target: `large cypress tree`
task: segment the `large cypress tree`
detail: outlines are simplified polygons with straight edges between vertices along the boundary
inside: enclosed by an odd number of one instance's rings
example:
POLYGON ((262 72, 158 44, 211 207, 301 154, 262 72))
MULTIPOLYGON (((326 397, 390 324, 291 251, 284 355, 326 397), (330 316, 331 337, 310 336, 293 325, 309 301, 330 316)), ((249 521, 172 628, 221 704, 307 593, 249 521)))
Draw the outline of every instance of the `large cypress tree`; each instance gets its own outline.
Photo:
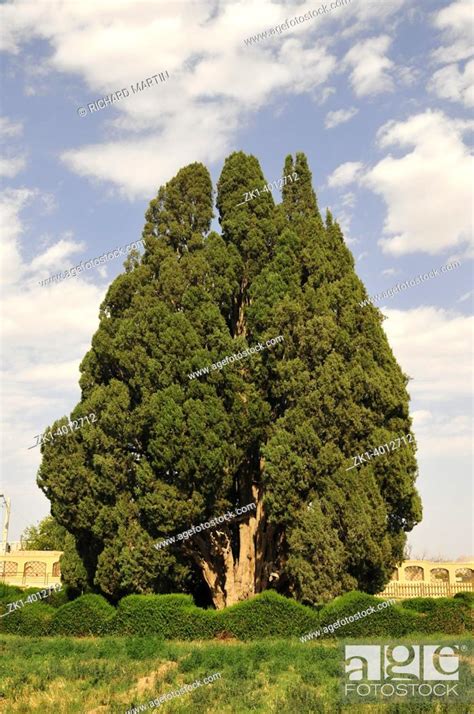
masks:
MULTIPOLYGON (((355 587, 377 593, 402 555, 406 534, 422 516, 415 485, 416 463, 410 446, 346 472, 352 456, 410 431, 406 379, 396 363, 384 333, 379 309, 358 305, 366 295, 340 229, 329 213, 322 223, 305 155, 287 156, 283 175, 296 171, 300 180, 285 187, 280 206, 264 188, 265 180, 257 160, 238 151, 226 160, 218 184, 217 205, 223 235, 209 231, 212 218, 212 185, 206 167, 192 163, 158 191, 146 214, 144 255, 127 259, 124 273, 114 280, 100 309, 100 324, 81 366, 81 399, 70 418, 94 412, 98 421, 42 447, 44 455, 37 482, 51 501, 53 516, 73 534, 91 585, 114 600, 131 592, 191 592, 221 608, 270 587, 310 604, 355 587), (256 511, 157 551, 152 543, 254 501, 256 511), (279 334, 285 341, 246 359, 191 380, 189 373, 279 334), (240 206, 245 192, 257 188, 261 194, 240 206)), ((67 421, 65 417, 53 425, 53 431, 67 421)))

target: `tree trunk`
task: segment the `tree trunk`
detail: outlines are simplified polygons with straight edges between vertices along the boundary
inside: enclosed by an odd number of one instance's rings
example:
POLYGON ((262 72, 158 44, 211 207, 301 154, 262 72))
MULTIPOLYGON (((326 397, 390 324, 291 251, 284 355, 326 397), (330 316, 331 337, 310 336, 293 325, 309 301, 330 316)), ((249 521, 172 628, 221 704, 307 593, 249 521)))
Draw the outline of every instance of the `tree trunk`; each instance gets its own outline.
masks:
POLYGON ((265 517, 263 509, 263 491, 256 485, 252 485, 253 501, 256 505, 256 509, 245 514, 245 521, 238 523, 238 557, 234 556, 231 539, 233 530, 231 525, 214 530, 206 539, 201 536, 195 536, 199 551, 193 555, 209 588, 216 609, 221 609, 247 599, 264 590, 268 584, 271 564, 265 560, 268 555, 268 543, 272 540, 271 533, 273 529, 265 526, 265 517))

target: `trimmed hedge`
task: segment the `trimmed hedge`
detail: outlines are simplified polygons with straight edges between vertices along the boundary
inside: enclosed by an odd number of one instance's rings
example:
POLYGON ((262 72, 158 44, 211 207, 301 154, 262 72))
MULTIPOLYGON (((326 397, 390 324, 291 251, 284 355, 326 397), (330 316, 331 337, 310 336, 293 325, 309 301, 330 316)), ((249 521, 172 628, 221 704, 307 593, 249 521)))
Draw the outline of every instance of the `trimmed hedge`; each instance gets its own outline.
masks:
POLYGON ((426 597, 417 597, 407 600, 401 601, 402 607, 416 612, 423 613, 428 613, 432 612, 436 609, 437 605, 437 599, 426 597))
MULTIPOLYGON (((320 637, 361 637, 384 636, 400 637, 412 633, 432 634, 440 632, 448 634, 461 634, 471 629, 472 593, 461 593, 453 598, 416 598, 399 602, 377 611, 377 605, 385 601, 372 595, 358 592, 347 593, 321 608, 309 608, 269 590, 257 596, 220 611, 206 610, 196 607, 190 595, 131 595, 123 598, 115 608, 99 595, 86 594, 56 609, 44 601, 28 605, 0 619, 0 631, 25 635, 60 635, 81 636, 110 634, 121 635, 154 635, 165 639, 190 640, 232 637, 248 640, 276 637, 283 638, 296 637, 321 629, 320 637), (338 628, 332 633, 323 631, 324 627, 365 610, 371 606, 376 610, 366 616, 338 628)), ((7 596, 0 601, 9 602, 19 599, 18 593, 7 590, 7 596)))
POLYGON ((429 612, 426 619, 427 631, 431 633, 438 632, 442 632, 448 634, 455 634, 472 630, 472 605, 461 599, 457 602, 452 598, 438 598, 436 608, 429 612))
POLYGON ((69 603, 63 605, 56 610, 51 623, 51 633, 58 634, 80 636, 105 634, 107 631, 107 623, 115 616, 115 608, 111 605, 102 596, 95 594, 86 594, 69 603))
POLYGON ((51 624, 55 611, 54 607, 38 602, 25 605, 22 609, 13 611, 12 613, 8 614, 0 620, 2 624, 0 631, 20 635, 35 636, 48 635, 51 631, 51 624))
POLYGON ((354 591, 339 597, 324 607, 320 613, 321 629, 349 617, 356 616, 360 617, 352 622, 347 622, 336 629, 333 635, 329 632, 320 636, 352 637, 357 636, 382 636, 389 635, 395 637, 399 637, 418 630, 422 623, 421 617, 414 613, 405 611, 395 603, 388 605, 382 609, 378 609, 379 605, 388 602, 388 599, 383 599, 364 593, 354 591), (368 608, 373 608, 368 614, 362 615, 368 608))
POLYGON ((178 639, 187 640, 212 638, 216 632, 216 620, 218 613, 213 610, 204 610, 196 607, 191 595, 171 594, 169 595, 131 595, 124 598, 119 602, 114 618, 108 623, 107 631, 112 634, 147 635, 151 634, 160 636, 164 639, 178 639))
POLYGON ((474 597, 472 593, 464 592, 466 593, 459 593, 452 598, 438 598, 434 599, 426 598, 414 598, 410 600, 403 601, 403 607, 424 614, 423 623, 423 632, 427 633, 442 632, 448 634, 456 634, 461 632, 470 631, 472 624, 471 618, 474 601, 474 597))
POLYGON ((474 608, 474 592, 464 591, 460 591, 462 592, 459 592, 454 595, 454 599, 460 599, 467 603, 468 604, 473 608, 474 608))
POLYGON ((271 591, 267 591, 249 600, 239 603, 217 613, 220 632, 227 632, 241 640, 250 640, 268 637, 287 637, 296 636, 319 627, 319 618, 317 613, 311 609, 271 591))
POLYGON ((60 597, 63 593, 54 593, 46 598, 30 603, 25 602, 28 596, 41 592, 41 588, 35 587, 23 589, 19 587, 0 584, 0 615, 4 615, 0 620, 0 632, 7 632, 13 634, 20 634, 36 636, 49 634, 50 624, 55 611, 51 601, 55 596, 60 597), (23 607, 9 612, 7 605, 21 600, 25 603, 23 607))
MULTIPOLYGON (((50 605, 55 608, 57 608, 64 604, 69 602, 66 591, 63 586, 63 589, 59 591, 55 590, 51 590, 46 597, 41 598, 39 602, 50 605)), ((28 595, 41 593, 44 588, 40 587, 34 587, 26 588, 20 592, 22 592, 21 598, 25 599, 28 595)))
POLYGON ((0 583, 0 602, 7 598, 9 602, 10 601, 16 599, 16 595, 17 595, 23 592, 22 589, 16 586, 13 586, 2 583, 0 583))
MULTIPOLYGON (((7 603, 14 602, 20 600, 25 601, 29 595, 40 594, 44 588, 38 587, 21 588, 16 586, 11 586, 0 583, 0 615, 8 611, 7 603)), ((36 602, 46 604, 56 608, 69 602, 66 590, 57 591, 53 590, 46 596, 36 602)))

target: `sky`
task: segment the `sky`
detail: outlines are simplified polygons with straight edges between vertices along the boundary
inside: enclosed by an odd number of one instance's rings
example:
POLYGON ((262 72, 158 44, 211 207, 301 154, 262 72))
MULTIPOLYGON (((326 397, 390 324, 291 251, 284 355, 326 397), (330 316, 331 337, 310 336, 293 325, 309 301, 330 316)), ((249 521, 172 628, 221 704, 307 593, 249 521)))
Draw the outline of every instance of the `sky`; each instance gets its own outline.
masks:
POLYGON ((49 513, 49 503, 35 484, 40 455, 34 439, 55 419, 69 414, 80 398, 78 367, 98 326, 98 308, 112 279, 122 270, 122 258, 59 282, 40 286, 39 280, 141 238, 146 207, 161 185, 185 165, 198 161, 207 165, 215 185, 227 155, 239 150, 256 155, 269 182, 279 178, 287 153, 306 152, 321 210, 329 207, 342 228, 369 296, 457 260, 457 267, 377 303, 386 317, 383 325, 396 358, 407 375, 419 467, 418 488, 423 501, 424 519, 408 536, 412 557, 455 559, 472 554, 472 166, 469 146, 474 100, 473 5, 472 1, 338 0, 341 6, 258 42, 244 41, 321 6, 320 2, 113 0, 21 0, 0 4, 1 93, 0 114, 1 349, 2 353, 1 398, 2 438, 1 491, 12 500, 10 541, 49 513), (125 87, 129 94, 93 112, 88 105, 125 87), (169 77, 134 94, 130 86, 166 71, 169 77))

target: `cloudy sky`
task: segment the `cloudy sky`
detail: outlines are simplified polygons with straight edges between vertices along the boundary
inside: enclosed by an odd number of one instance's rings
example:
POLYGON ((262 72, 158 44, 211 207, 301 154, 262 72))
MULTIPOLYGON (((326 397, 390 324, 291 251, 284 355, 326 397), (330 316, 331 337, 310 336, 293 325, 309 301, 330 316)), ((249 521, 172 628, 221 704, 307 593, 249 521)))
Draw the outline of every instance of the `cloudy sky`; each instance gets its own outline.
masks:
POLYGON ((378 303, 387 317, 384 326, 397 358, 409 377, 420 470, 418 485, 424 504, 424 520, 409 537, 413 555, 455 558, 471 553, 472 279, 472 176, 469 142, 474 101, 473 8, 472 0, 357 0, 264 41, 246 44, 244 40, 319 6, 319 2, 128 0, 21 0, 1 4, 2 96, 0 123, 2 193, 0 201, 2 306, 2 490, 13 499, 10 539, 17 539, 24 527, 47 515, 48 503, 34 483, 41 453, 28 447, 52 420, 70 412, 79 398, 78 365, 98 324, 98 308, 108 284, 121 268, 120 260, 44 288, 37 280, 140 238, 147 204, 160 186, 188 162, 203 161, 216 181, 226 155, 237 149, 257 155, 269 182, 280 176, 285 154, 303 151, 308 155, 321 208, 329 206, 342 225, 359 274, 371 295, 456 260, 460 267, 378 303), (93 113, 86 105, 125 87, 130 95, 93 113), (166 70, 170 79, 133 95, 129 86, 166 70))

